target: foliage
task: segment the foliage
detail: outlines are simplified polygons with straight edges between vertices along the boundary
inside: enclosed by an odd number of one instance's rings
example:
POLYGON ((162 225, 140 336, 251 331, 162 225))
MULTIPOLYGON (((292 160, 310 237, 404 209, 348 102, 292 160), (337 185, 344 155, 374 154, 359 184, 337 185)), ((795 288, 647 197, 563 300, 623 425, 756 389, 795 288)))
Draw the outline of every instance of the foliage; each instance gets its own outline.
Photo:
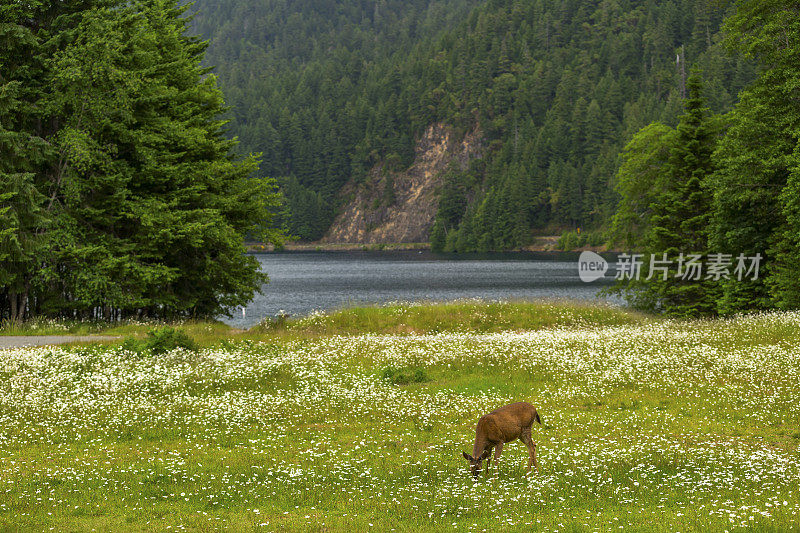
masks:
POLYGON ((603 245, 604 241, 603 233, 598 231, 592 232, 580 232, 576 231, 566 231, 560 236, 556 244, 556 248, 563 251, 571 251, 585 246, 594 247, 598 247, 603 245))
POLYGON ((208 44, 187 34, 185 11, 176 0, 141 0, 134 2, 90 0, 79 2, 29 2, 1 8, 0 38, 15 43, 0 53, 4 77, 0 79, 0 181, 0 218, 4 222, 0 240, 0 316, 16 320, 37 315, 83 318, 213 316, 248 302, 267 279, 254 259, 244 254, 243 237, 247 234, 278 243, 282 239, 271 220, 281 201, 273 180, 250 180, 258 165, 258 157, 233 158, 236 142, 227 139, 223 114, 227 110, 214 76, 199 65, 208 44), (15 47, 26 47, 23 55, 15 47))
POLYGON ((762 68, 757 80, 741 94, 740 102, 728 116, 730 126, 715 153, 714 197, 711 240, 720 249, 736 250, 752 256, 760 252, 767 272, 756 280, 724 282, 720 312, 733 313, 745 309, 778 307, 797 308, 800 304, 798 285, 800 221, 797 208, 797 149, 800 138, 800 113, 797 106, 800 71, 796 59, 800 49, 800 20, 797 16, 797 5, 779 1, 748 1, 740 2, 735 16, 727 19, 728 45, 757 59, 762 68))
POLYGON ((425 369, 426 368, 418 367, 413 368, 409 367, 400 367, 388 366, 381 371, 381 377, 383 380, 396 385, 406 385, 414 383, 421 383, 429 381, 429 378, 425 369))
POLYGON ((245 150, 264 152, 263 176, 281 176, 290 209, 287 223, 292 233, 304 239, 317 239, 327 230, 340 201, 339 192, 349 179, 359 181, 366 171, 387 160, 409 165, 416 139, 434 122, 446 123, 459 135, 476 131, 486 145, 479 165, 449 169, 440 192, 440 209, 430 237, 435 250, 458 251, 515 249, 530 243, 535 231, 582 227, 590 230, 607 226, 617 200, 613 190, 618 154, 632 134, 654 120, 673 126, 680 112, 682 76, 674 57, 702 66, 711 82, 707 89, 710 107, 717 112, 726 111, 753 75, 753 64, 740 57, 729 58, 716 36, 728 2, 658 1, 649 3, 504 0, 481 2, 464 0, 324 2, 198 0, 194 28, 214 41, 207 55, 233 105, 231 127, 245 150))
POLYGON ((718 137, 716 124, 710 115, 703 92, 703 84, 699 73, 695 71, 688 78, 688 97, 685 103, 685 110, 671 139, 672 146, 650 206, 649 227, 643 238, 646 248, 645 258, 674 260, 668 267, 656 269, 653 264, 645 263, 641 280, 630 280, 636 289, 643 292, 636 299, 672 316, 696 316, 714 314, 716 310, 717 283, 702 272, 702 280, 686 276, 687 272, 680 264, 680 258, 695 254, 703 254, 709 252, 708 231, 712 195, 708 181, 713 169, 712 156, 718 137))
POLYGON ((716 281, 705 274, 702 280, 684 282, 671 268, 664 279, 654 278, 626 285, 637 303, 678 316, 737 313, 744 310, 800 307, 800 290, 796 281, 800 272, 800 218, 798 176, 800 117, 796 107, 800 74, 796 60, 800 45, 800 24, 796 7, 780 1, 739 1, 735 12, 725 21, 726 45, 760 64, 757 80, 741 92, 739 102, 726 117, 710 117, 693 85, 698 84, 696 77, 690 77, 690 95, 678 129, 672 132, 655 123, 638 133, 626 151, 617 186, 622 198, 611 232, 616 239, 632 244, 644 244, 648 252, 676 257, 691 252, 728 254, 732 257, 762 257, 758 276, 727 275, 716 281))
POLYGON ((122 348, 128 351, 139 353, 146 353, 152 355, 162 355, 177 349, 181 349, 189 351, 197 351, 198 347, 197 343, 183 330, 170 327, 163 327, 161 328, 153 329, 149 331, 146 339, 142 340, 138 340, 132 337, 126 338, 122 344, 122 348))
POLYGON ((677 143, 675 130, 661 123, 655 122, 641 129, 626 146, 622 153, 622 162, 616 176, 616 191, 619 196, 619 202, 612 220, 610 239, 612 243, 624 246, 630 249, 643 248, 645 244, 645 237, 651 229, 650 220, 657 196, 665 187, 664 182, 669 174, 667 168, 670 152, 677 143))

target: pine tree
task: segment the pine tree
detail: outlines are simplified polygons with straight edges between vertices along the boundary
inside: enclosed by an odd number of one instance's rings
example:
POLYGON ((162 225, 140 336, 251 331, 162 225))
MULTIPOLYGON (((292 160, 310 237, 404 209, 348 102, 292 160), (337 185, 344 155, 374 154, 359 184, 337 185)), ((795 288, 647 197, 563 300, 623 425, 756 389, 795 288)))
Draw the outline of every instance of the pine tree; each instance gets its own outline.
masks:
POLYGON ((247 232, 278 242, 281 234, 269 225, 279 199, 270 180, 249 180, 258 163, 253 156, 239 161, 232 156, 236 142, 226 139, 221 116, 226 110, 214 77, 199 64, 207 44, 186 34, 185 10, 172 0, 142 0, 134 2, 34 2, 3 6, 0 36, 17 35, 16 46, 29 46, 28 54, 18 54, 13 46, 0 52, 3 67, 0 88, 0 217, 4 223, 0 241, 0 294, 9 302, 7 314, 20 318, 26 309, 51 315, 119 317, 132 314, 214 316, 247 302, 266 279, 253 258, 245 256, 242 239, 247 232), (29 59, 16 80, 5 79, 19 57, 29 59))
POLYGON ((797 148, 800 137, 800 113, 797 106, 797 81, 800 77, 797 56, 800 51, 800 26, 795 7, 776 0, 740 2, 735 16, 726 21, 728 45, 758 59, 763 68, 756 82, 742 93, 739 102, 728 118, 730 126, 715 155, 717 170, 714 179, 715 192, 712 225, 712 241, 719 247, 751 257, 761 253, 765 267, 757 279, 732 280, 724 285, 721 312, 732 313, 746 309, 770 308, 775 305, 793 309, 800 305, 797 286, 798 272, 798 237, 800 230, 797 202, 797 148))
MULTIPOLYGON (((647 246, 645 259, 666 257, 673 261, 691 254, 705 255, 709 250, 708 239, 708 225, 712 197, 707 178, 713 171, 712 155, 717 141, 716 125, 711 117, 704 98, 702 81, 698 72, 693 70, 687 82, 688 97, 685 103, 685 110, 676 129, 675 143, 671 151, 666 170, 666 181, 651 205, 650 227, 644 239, 647 246)), ((672 263, 665 273, 644 268, 649 278, 641 281, 648 302, 654 302, 657 308, 672 316, 699 316, 713 314, 716 310, 717 285, 707 280, 684 279, 679 265, 672 263)))

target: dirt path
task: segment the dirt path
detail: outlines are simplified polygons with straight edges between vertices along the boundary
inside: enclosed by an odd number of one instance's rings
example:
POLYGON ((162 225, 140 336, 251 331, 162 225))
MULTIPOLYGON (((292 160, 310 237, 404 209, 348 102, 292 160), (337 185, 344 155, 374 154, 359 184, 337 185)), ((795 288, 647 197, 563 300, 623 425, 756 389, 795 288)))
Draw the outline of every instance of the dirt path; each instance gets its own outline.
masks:
POLYGON ((110 336, 80 336, 58 335, 44 335, 40 336, 0 336, 0 349, 18 348, 23 347, 62 344, 74 342, 87 342, 107 340, 115 340, 121 338, 110 336))

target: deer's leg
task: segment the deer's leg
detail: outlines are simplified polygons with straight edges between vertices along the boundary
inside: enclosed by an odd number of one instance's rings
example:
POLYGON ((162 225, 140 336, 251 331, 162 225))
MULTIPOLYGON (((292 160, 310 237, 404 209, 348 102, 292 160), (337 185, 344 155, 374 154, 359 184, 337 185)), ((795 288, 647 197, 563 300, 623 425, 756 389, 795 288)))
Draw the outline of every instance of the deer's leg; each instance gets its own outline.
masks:
POLYGON ((496 475, 499 470, 499 459, 502 452, 503 444, 501 441, 495 448, 494 451, 495 469, 495 473, 496 475))
POLYGON ((535 465, 537 474, 539 473, 539 467, 538 463, 536 459, 536 445, 533 441, 529 430, 523 433, 520 438, 524 443, 528 449, 529 453, 529 460, 528 462, 527 473, 530 473, 531 469, 531 465, 535 465))

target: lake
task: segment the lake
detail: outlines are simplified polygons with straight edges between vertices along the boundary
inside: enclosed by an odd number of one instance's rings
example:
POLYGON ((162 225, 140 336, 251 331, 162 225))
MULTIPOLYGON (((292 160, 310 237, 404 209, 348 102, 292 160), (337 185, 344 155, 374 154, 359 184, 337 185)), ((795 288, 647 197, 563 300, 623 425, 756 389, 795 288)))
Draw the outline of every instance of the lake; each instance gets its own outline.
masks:
POLYGON ((229 325, 246 328, 282 312, 292 316, 305 315, 315 310, 329 310, 349 306, 400 301, 440 301, 464 298, 499 299, 577 299, 621 303, 617 297, 598 295, 599 290, 613 284, 614 254, 605 255, 612 266, 605 278, 586 284, 578 276, 578 253, 544 252, 528 252, 493 254, 436 254, 426 251, 356 251, 336 252, 287 252, 255 254, 264 272, 268 273, 271 281, 245 310, 237 310, 231 318, 222 318, 229 325))

